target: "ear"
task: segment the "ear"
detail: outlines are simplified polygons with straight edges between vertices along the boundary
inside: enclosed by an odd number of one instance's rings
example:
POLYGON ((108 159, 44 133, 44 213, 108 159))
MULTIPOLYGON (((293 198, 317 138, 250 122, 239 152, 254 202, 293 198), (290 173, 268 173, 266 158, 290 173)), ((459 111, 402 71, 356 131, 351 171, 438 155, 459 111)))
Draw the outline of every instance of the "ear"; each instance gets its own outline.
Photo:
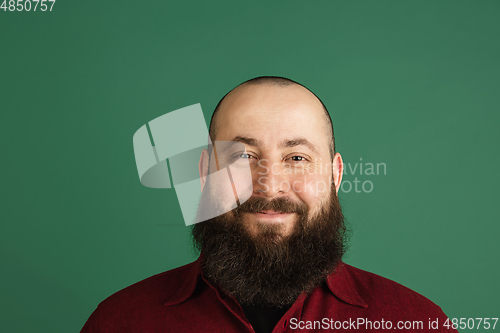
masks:
POLYGON ((208 151, 207 149, 203 149, 203 150, 200 157, 199 164, 199 171, 200 179, 201 191, 203 191, 203 189, 206 183, 206 178, 208 173, 209 163, 209 156, 208 151))
POLYGON ((334 184, 335 184, 336 191, 337 195, 340 188, 340 187, 342 179, 344 166, 342 158, 340 154, 336 153, 333 158, 332 163, 332 172, 334 184))

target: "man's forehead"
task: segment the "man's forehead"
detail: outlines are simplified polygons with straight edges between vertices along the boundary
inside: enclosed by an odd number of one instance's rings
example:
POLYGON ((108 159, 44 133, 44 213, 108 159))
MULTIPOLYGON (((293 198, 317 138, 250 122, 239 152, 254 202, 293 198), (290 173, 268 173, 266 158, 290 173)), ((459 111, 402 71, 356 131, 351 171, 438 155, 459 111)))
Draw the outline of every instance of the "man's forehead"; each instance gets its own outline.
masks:
MULTIPOLYGON (((300 136, 292 136, 289 138, 287 138, 276 140, 278 148, 282 149, 286 148, 290 148, 298 146, 304 146, 308 148, 315 153, 319 154, 318 148, 311 142, 307 138, 300 136)), ((248 136, 241 136, 239 135, 231 139, 231 142, 237 143, 241 143, 245 144, 249 146, 259 147, 264 145, 264 142, 262 140, 248 136)))
POLYGON ((309 90, 297 84, 292 84, 286 86, 268 83, 254 84, 245 83, 237 87, 230 92, 221 103, 220 108, 221 113, 229 113, 233 110, 239 109, 243 110, 248 109, 255 112, 262 111, 274 111, 290 109, 294 106, 301 109, 304 112, 310 112, 312 117, 316 112, 316 115, 321 115, 322 109, 322 103, 309 90))
POLYGON ((314 141, 314 137, 327 134, 326 128, 327 122, 321 102, 311 92, 299 85, 280 86, 267 84, 248 84, 235 88, 222 102, 218 111, 217 128, 217 140, 233 140, 234 136, 250 137, 256 139, 256 135, 272 134, 277 139, 276 134, 284 134, 283 138, 302 137, 314 141))

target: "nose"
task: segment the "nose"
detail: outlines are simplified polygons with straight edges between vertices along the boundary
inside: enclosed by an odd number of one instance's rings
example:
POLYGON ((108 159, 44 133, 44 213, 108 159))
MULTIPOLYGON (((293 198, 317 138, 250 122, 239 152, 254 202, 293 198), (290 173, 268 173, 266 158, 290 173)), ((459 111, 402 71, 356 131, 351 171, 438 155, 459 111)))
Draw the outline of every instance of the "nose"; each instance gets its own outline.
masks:
POLYGON ((270 164, 272 163, 261 162, 253 180, 254 195, 270 198, 280 196, 284 194, 290 190, 289 182, 286 176, 283 172, 283 168, 280 163, 270 164))

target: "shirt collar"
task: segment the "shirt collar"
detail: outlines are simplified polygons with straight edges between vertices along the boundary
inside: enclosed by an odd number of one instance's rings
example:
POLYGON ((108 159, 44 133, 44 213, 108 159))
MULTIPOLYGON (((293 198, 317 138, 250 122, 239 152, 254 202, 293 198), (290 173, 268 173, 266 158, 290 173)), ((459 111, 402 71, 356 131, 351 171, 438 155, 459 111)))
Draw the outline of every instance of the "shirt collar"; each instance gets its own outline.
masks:
MULTIPOLYGON (((328 288, 336 297, 349 304, 366 308, 368 307, 366 302, 361 296, 358 289, 354 283, 354 279, 348 269, 350 266, 342 262, 340 262, 333 273, 332 273, 327 277, 326 282, 328 288)), ((186 266, 182 276, 183 282, 177 292, 172 296, 167 299, 164 303, 165 306, 170 306, 180 304, 189 298, 193 293, 200 279, 210 286, 212 286, 202 277, 202 255, 196 261, 186 266)))
POLYGON ((200 256, 196 261, 188 265, 187 265, 180 278, 184 280, 177 292, 172 296, 167 299, 164 303, 165 306, 170 306, 179 304, 183 302, 189 298, 193 293, 202 275, 202 257, 200 256))
POLYGON ((365 308, 369 307, 367 303, 360 294, 359 289, 355 283, 355 280, 349 270, 350 266, 342 262, 340 262, 335 269, 335 271, 328 276, 326 280, 326 283, 330 291, 337 297, 345 302, 349 303, 349 304, 365 308))

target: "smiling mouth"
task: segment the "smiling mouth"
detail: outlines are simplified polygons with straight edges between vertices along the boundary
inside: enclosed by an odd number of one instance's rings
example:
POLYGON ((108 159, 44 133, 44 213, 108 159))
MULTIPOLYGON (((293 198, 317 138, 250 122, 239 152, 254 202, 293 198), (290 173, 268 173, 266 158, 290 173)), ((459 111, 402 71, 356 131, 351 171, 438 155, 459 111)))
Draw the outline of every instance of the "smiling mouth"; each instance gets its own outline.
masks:
POLYGON ((285 220, 283 219, 295 213, 291 213, 279 212, 273 211, 268 210, 266 211, 256 212, 250 213, 253 215, 258 218, 262 220, 266 220, 278 222, 283 221, 285 220))
POLYGON ((266 211, 257 212, 260 214, 273 215, 280 215, 289 214, 291 213, 278 212, 270 210, 268 210, 266 211))

